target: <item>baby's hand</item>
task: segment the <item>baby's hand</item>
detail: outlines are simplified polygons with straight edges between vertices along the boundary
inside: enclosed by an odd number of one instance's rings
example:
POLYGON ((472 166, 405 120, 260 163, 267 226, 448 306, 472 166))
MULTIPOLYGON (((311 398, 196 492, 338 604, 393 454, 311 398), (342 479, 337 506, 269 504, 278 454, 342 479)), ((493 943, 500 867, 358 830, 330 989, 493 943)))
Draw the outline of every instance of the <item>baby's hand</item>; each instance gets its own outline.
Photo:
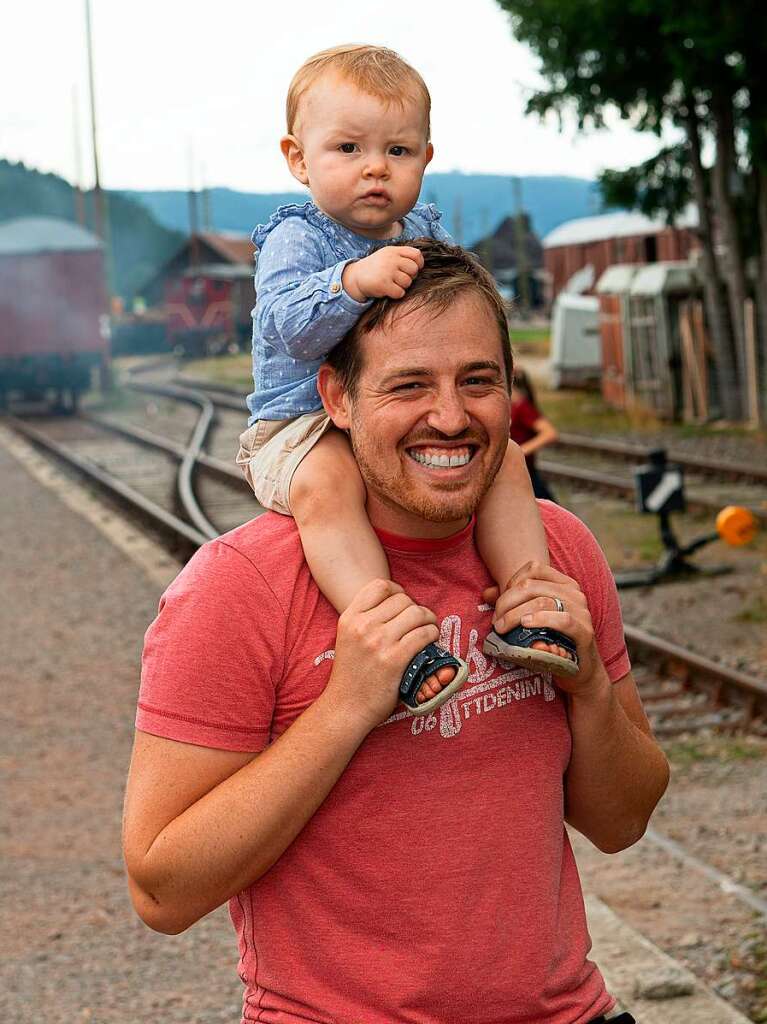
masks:
POLYGON ((387 246, 360 260, 347 264, 342 275, 342 283, 344 288, 353 299, 360 302, 375 298, 386 297, 401 299, 404 295, 424 263, 423 255, 418 249, 407 246, 387 246))

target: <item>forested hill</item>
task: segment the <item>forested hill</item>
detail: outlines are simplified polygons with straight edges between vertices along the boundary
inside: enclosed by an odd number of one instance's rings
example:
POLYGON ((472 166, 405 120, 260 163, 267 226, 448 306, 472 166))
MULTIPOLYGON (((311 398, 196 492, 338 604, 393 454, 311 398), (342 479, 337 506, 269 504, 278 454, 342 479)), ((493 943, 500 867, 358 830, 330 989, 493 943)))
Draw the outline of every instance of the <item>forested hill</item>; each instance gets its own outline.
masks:
MULTIPOLYGON (((120 193, 109 192, 108 198, 113 274, 112 290, 127 299, 131 297, 145 282, 182 244, 184 235, 159 224, 143 204, 120 193)), ((75 192, 68 182, 53 174, 45 174, 28 168, 22 163, 13 163, 0 159, 0 221, 27 216, 49 216, 73 221, 77 219, 75 192)), ((93 195, 85 194, 87 228, 94 229, 93 195)))
MULTIPOLYGON (((515 200, 511 177, 499 175, 467 174, 452 172, 426 175, 421 200, 436 203, 443 213, 443 222, 457 240, 466 245, 492 232, 506 217, 515 212, 515 200)), ((534 231, 541 237, 563 222, 579 217, 594 215, 602 210, 598 186, 592 181, 569 177, 530 176, 521 178, 523 207, 530 215, 534 231)), ((199 218, 202 225, 207 219, 212 230, 249 233, 256 224, 265 222, 278 206, 288 203, 303 203, 308 198, 306 192, 274 193, 240 192, 222 188, 208 189, 206 199, 200 202, 199 218)), ((123 195, 142 201, 162 225, 188 232, 188 201, 186 191, 131 191, 123 195)))
MULTIPOLYGON (((129 300, 178 248, 189 229, 188 193, 181 190, 160 192, 107 192, 111 230, 113 291, 129 300)), ((515 198, 510 177, 453 173, 427 175, 421 200, 435 203, 443 212, 443 222, 457 240, 467 245, 491 233, 505 217, 515 212, 515 198)), ((51 216, 76 221, 75 190, 64 179, 0 159, 0 221, 22 216, 51 216)), ((596 184, 582 179, 562 177, 527 177, 522 179, 523 207, 529 212, 534 230, 540 238, 564 221, 598 212, 601 208, 596 184)), ((258 223, 264 222, 280 204, 306 201, 306 193, 258 194, 215 188, 199 199, 198 215, 200 228, 247 233, 258 223)), ((85 194, 87 226, 93 229, 94 217, 92 194, 85 194)))

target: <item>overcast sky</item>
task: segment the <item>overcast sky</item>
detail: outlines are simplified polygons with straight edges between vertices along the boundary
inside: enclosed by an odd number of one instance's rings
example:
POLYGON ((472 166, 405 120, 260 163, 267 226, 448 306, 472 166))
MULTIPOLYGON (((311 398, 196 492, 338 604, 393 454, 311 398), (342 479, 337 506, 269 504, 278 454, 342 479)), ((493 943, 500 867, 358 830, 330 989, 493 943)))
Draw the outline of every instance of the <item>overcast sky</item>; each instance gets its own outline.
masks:
MULTIPOLYGON (((283 164, 277 143, 284 130, 284 98, 290 78, 303 59, 321 48, 347 41, 373 42, 394 48, 419 69, 432 92, 435 157, 430 170, 522 174, 565 174, 591 178, 604 166, 623 167, 647 158, 659 147, 656 141, 616 122, 609 131, 583 137, 522 115, 526 97, 539 81, 533 56, 512 38, 508 20, 493 0, 468 0, 450 5, 443 0, 218 0, 91 0, 102 184, 111 188, 185 188, 202 184, 262 192, 292 189, 295 185, 283 164)), ((85 36, 84 0, 9 0, 0 46, 0 156, 75 179, 77 164, 74 123, 77 109, 82 183, 92 184, 85 36)))

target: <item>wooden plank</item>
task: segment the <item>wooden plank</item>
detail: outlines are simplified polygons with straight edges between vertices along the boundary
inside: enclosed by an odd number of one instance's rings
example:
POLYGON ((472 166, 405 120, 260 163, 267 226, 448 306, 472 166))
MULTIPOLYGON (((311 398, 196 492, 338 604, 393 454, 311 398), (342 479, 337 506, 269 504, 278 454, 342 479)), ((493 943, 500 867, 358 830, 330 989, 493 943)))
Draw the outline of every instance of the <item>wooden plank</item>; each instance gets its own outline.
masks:
POLYGON ((712 350, 705 323, 703 302, 696 300, 692 304, 692 318, 694 335, 696 340, 696 350, 700 367, 699 372, 701 383, 701 416, 703 422, 707 422, 710 416, 708 399, 709 393, 709 375, 708 360, 712 350))
POLYGON ((756 349, 756 328, 755 305, 752 299, 746 299, 744 303, 745 343, 745 365, 748 417, 750 425, 755 428, 759 427, 761 423, 758 388, 757 360, 756 349))
POLYGON ((687 302, 681 302, 678 314, 679 322, 681 358, 682 405, 682 418, 685 423, 693 423, 696 419, 695 415, 693 385, 692 379, 694 358, 687 302))

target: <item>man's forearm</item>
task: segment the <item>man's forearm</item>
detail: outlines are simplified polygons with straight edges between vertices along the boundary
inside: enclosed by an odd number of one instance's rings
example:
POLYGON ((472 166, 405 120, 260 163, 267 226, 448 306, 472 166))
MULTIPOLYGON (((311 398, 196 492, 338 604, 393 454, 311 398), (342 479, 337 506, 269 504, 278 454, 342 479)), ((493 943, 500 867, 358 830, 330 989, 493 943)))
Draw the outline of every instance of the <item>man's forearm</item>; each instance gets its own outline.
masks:
POLYGON ((154 929, 179 933, 264 874, 289 846, 328 795, 369 730, 338 711, 326 696, 309 707, 274 744, 213 788, 169 823, 139 858, 135 853, 127 858, 133 899, 140 916, 154 929))
MULTIPOLYGON (((598 683, 579 696, 568 695, 568 710, 573 746, 566 779, 566 819, 604 852, 617 852, 638 840, 644 832, 653 810, 666 788, 669 775, 667 760, 653 738, 631 721, 618 698, 615 688, 600 665, 598 683)), ((626 677, 633 690, 633 680, 626 677)))

